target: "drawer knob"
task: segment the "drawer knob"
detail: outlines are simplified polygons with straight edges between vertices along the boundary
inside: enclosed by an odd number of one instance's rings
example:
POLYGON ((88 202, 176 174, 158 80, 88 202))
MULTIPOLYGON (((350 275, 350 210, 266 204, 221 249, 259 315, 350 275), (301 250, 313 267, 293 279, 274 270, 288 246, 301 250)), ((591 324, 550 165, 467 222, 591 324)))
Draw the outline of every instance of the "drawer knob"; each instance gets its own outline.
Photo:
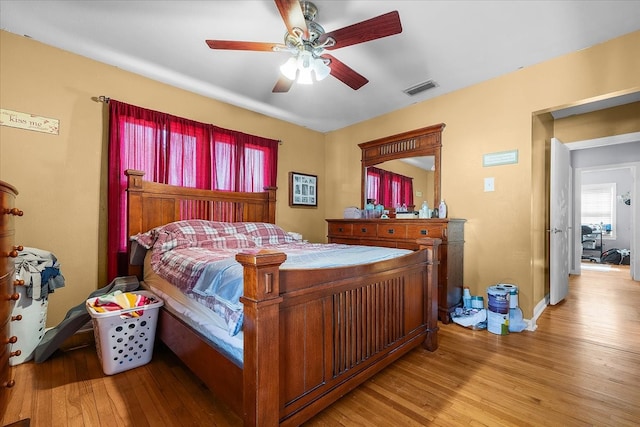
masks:
POLYGON ((367 232, 367 228, 363 228, 365 227, 361 228, 361 232, 363 233, 366 233, 367 232))
POLYGON ((23 216, 23 211, 17 208, 13 208, 8 210, 8 213, 15 216, 23 216))
POLYGON ((8 299, 10 301, 17 301, 20 297, 21 296, 17 293, 13 293, 15 294, 10 295, 8 299))
POLYGON ((21 350, 17 350, 15 351, 10 353, 10 357, 20 356, 21 354, 21 350))
POLYGON ((21 321, 22 319, 22 315, 11 316, 11 321, 21 321))
POLYGON ((13 344, 17 342, 18 340, 17 336, 13 336, 5 340, 5 344, 13 344))
POLYGON ((339 232, 343 232, 345 230, 341 227, 339 227, 338 230, 339 232))
POLYGON ((428 230, 426 229, 422 229, 421 231, 420 229, 420 234, 423 235, 428 235, 428 230))
POLYGON ((20 279, 15 279, 13 283, 14 286, 24 286, 25 282, 24 280, 20 279))
POLYGON ((15 386, 15 380, 11 379, 13 380, 7 381, 6 381, 2 383, 3 387, 7 388, 11 388, 15 386))
POLYGON ((395 229, 394 231, 394 229, 389 229, 387 230, 388 234, 394 234, 395 229))
POLYGON ((13 246, 13 248, 8 254, 9 257, 16 258, 18 255, 18 251, 22 251, 23 250, 23 246, 19 245, 17 246, 13 246))

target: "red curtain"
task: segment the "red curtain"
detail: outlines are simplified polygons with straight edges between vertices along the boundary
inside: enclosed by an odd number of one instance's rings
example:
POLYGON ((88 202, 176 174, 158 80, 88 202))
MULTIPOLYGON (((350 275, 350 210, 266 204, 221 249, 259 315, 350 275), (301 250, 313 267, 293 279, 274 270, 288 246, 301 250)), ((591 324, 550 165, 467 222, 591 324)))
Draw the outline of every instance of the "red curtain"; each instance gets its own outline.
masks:
POLYGON ((269 186, 276 186, 278 141, 251 135, 131 105, 110 99, 109 106, 108 236, 108 280, 126 273, 127 260, 126 189, 125 169, 133 169, 145 171, 144 180, 182 186, 206 189, 258 192, 269 186))
POLYGON ((413 206, 413 178, 405 176, 379 168, 373 167, 367 167, 367 199, 374 199, 376 203, 384 205, 387 208, 394 208, 402 205, 413 206))

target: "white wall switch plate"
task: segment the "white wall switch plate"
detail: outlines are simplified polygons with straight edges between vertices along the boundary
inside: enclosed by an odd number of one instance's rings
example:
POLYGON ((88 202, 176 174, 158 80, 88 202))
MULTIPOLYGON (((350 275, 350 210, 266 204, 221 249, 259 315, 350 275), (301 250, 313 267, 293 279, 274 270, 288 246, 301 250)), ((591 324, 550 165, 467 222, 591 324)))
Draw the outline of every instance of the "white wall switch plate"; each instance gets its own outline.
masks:
POLYGON ((486 192, 490 192, 495 191, 494 180, 494 178, 492 177, 487 177, 485 178, 484 179, 484 191, 486 192))

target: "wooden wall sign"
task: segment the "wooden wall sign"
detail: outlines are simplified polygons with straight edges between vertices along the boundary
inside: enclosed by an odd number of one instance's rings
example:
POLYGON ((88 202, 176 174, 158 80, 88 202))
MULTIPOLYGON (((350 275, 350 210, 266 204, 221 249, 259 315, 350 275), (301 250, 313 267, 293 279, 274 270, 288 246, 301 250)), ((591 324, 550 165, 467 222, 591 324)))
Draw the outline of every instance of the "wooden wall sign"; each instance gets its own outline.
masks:
POLYGON ((57 135, 59 134, 59 120, 10 110, 4 109, 0 109, 0 126, 5 126, 28 130, 57 135))

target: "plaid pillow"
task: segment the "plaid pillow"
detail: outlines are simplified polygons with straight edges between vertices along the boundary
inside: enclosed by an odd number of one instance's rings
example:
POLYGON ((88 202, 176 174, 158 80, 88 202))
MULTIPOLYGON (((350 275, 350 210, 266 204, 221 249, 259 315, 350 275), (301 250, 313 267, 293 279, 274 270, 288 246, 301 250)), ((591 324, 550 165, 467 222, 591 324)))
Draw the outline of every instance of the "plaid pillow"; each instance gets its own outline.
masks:
POLYGON ((242 223, 234 223, 237 233, 246 235, 251 237, 259 247, 270 244, 291 243, 295 242, 295 239, 279 226, 269 223, 244 222, 242 223))
MULTIPOLYGON (((131 240, 137 241, 139 244, 148 249, 153 247, 165 251, 175 248, 180 248, 198 246, 199 242, 209 240, 220 237, 220 226, 216 226, 214 222, 202 220, 182 220, 163 225, 146 232, 131 237, 131 240)), ((221 224, 229 224, 227 223, 218 223, 221 224)))
POLYGON ((240 249, 256 247, 256 244, 253 239, 248 236, 241 234, 232 234, 212 238, 208 240, 203 240, 197 243, 197 247, 203 248, 220 249, 240 249))
POLYGON ((136 235, 131 238, 147 249, 155 248, 159 254, 177 248, 199 247, 239 249, 260 246, 295 242, 295 239, 279 226, 270 223, 252 222, 240 222, 236 223, 199 220, 181 220, 157 227, 147 232, 136 235))

